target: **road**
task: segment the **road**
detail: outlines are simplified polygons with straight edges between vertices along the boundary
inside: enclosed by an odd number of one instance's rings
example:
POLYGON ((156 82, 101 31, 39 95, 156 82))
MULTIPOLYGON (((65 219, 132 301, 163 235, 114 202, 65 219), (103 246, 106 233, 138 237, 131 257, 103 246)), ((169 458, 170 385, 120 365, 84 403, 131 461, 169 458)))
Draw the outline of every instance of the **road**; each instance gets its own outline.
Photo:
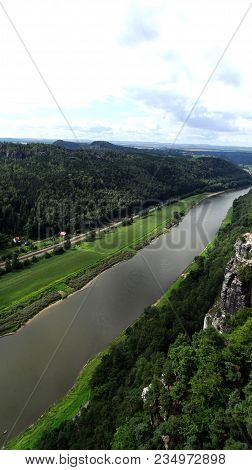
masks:
MULTIPOLYGON (((50 253, 55 249, 64 246, 65 240, 61 240, 63 241, 39 250, 33 251, 24 255, 20 256, 18 259, 22 261, 33 258, 35 256, 37 257, 42 256, 46 253, 50 253)), ((91 232, 90 231, 85 233, 78 235, 73 236, 70 240, 72 246, 82 241, 85 241, 88 236, 91 232)), ((102 228, 95 231, 96 235, 105 231, 109 229, 114 228, 122 224, 124 220, 120 220, 120 221, 109 224, 102 228)), ((158 206, 155 206, 148 209, 148 213, 155 211, 159 207, 165 206, 170 201, 166 201, 158 206)), ((225 191, 220 191, 215 193, 210 193, 207 197, 211 197, 225 191)), ((134 219, 141 217, 141 214, 137 214, 131 217, 134 219)), ((5 262, 0 263, 0 268, 5 268, 5 262)))
MULTIPOLYGON (((34 251, 28 253, 24 255, 18 257, 19 262, 20 261, 29 260, 35 256, 37 257, 42 256, 46 253, 50 253, 51 252, 55 249, 64 246, 66 240, 62 240, 62 242, 34 251)), ((82 241, 85 241, 88 236, 91 232, 90 231, 79 235, 76 235, 70 238, 71 244, 72 245, 74 245, 82 241)), ((96 235, 100 233, 109 229, 114 228, 122 224, 122 220, 118 221, 120 222, 115 222, 95 231, 96 235)), ((137 214, 137 215, 132 216, 133 219, 139 218, 141 214, 137 214)), ((5 262, 1 262, 3 263, 0 263, 0 268, 4 268, 5 266, 5 262)), ((148 210, 148 212, 152 212, 152 211, 156 210, 156 206, 148 210)))

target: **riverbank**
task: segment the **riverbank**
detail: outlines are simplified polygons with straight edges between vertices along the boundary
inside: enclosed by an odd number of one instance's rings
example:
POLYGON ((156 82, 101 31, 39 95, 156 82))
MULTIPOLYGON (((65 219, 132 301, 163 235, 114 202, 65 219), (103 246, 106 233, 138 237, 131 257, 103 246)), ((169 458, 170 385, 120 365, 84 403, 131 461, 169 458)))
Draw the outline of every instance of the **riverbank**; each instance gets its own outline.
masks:
POLYGON ((74 385, 62 399, 53 405, 33 424, 23 433, 11 441, 4 447, 5 449, 22 450, 34 450, 44 431, 49 429, 52 430, 58 427, 62 422, 74 419, 80 411, 90 399, 91 388, 90 387, 90 381, 96 368, 100 363, 103 357, 108 354, 112 346, 124 340, 124 333, 123 333, 103 350, 90 360, 82 369, 74 385))
MULTIPOLYGON (((80 410, 88 401, 90 397, 90 381, 95 370, 104 355, 107 354, 113 344, 123 341, 125 337, 123 333, 100 353, 93 358, 82 370, 75 384, 68 394, 46 412, 42 416, 38 421, 19 436, 8 444, 6 448, 13 449, 36 449, 36 446, 45 430, 52 430, 59 426, 62 422, 74 419, 80 410)), ((156 304, 156 308, 160 308, 169 301, 169 297, 174 290, 180 288, 184 280, 190 271, 197 267, 194 261, 188 267, 167 290, 161 298, 156 304)), ((222 228, 227 222, 230 223, 230 210, 222 224, 222 228)), ((212 242, 203 250, 204 256, 208 256, 208 251, 212 244, 212 242)))
POLYGON ((102 234, 102 238, 89 242, 84 242, 60 256, 55 256, 50 259, 44 260, 20 272, 10 273, 3 276, 0 281, 1 301, 5 306, 0 313, 0 335, 10 334, 18 330, 42 310, 63 299, 72 293, 84 287, 92 280, 108 268, 135 255, 137 251, 147 245, 153 240, 169 229, 174 225, 173 213, 182 211, 185 215, 192 207, 207 197, 217 195, 215 194, 202 193, 181 200, 176 203, 151 211, 145 218, 136 218, 130 226, 119 226, 102 234), (78 265, 80 269, 76 270, 78 265))

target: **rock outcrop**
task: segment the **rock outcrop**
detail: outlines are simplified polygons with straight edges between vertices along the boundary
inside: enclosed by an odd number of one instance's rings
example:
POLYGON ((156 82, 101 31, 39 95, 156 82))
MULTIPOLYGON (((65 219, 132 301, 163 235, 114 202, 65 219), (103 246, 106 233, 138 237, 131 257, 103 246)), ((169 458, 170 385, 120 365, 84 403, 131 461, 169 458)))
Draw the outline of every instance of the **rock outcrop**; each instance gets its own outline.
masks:
POLYGON ((228 262, 226 269, 220 297, 209 312, 206 314, 204 322, 204 329, 211 325, 220 331, 224 331, 227 318, 235 314, 238 309, 252 306, 252 291, 251 287, 252 279, 252 233, 247 233, 240 238, 239 238, 235 244, 235 256, 228 262))

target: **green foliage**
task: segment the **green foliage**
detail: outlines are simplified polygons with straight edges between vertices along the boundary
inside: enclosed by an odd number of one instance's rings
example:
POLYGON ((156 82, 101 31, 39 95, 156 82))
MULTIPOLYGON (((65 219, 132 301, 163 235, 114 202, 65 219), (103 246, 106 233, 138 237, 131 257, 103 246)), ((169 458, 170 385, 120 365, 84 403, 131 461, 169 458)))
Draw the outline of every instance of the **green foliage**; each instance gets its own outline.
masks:
POLYGON ((25 259, 23 262, 23 266, 26 267, 30 266, 30 260, 29 259, 25 259))
MULTIPOLYGON (((153 237, 162 232, 163 228, 171 221, 173 210, 183 208, 188 211, 193 203, 202 200, 205 196, 204 192, 202 194, 191 196, 171 205, 162 207, 161 211, 153 211, 145 218, 135 218, 133 224, 125 227, 119 225, 112 230, 107 231, 95 239, 90 242, 83 242, 73 249, 66 251, 62 260, 60 256, 51 256, 50 260, 48 254, 43 257, 38 257, 39 263, 32 263, 29 269, 7 273, 1 280, 1 314, 2 309, 18 303, 22 303, 28 299, 36 297, 37 293, 43 291, 47 290, 52 287, 57 289, 57 284, 63 280, 70 284, 75 289, 81 288, 88 281, 92 279, 92 275, 97 275, 103 270, 117 262, 127 258, 135 253, 134 248, 139 248, 149 241, 153 237)), ((7 257, 12 258, 11 252, 7 257)))
MULTIPOLYGON (((130 218, 124 219, 122 223, 122 226, 126 226, 134 224, 133 223, 133 219, 132 217, 130 218)), ((147 212, 146 216, 148 214, 147 212)))
POLYGON ((64 249, 61 245, 60 247, 55 247, 53 250, 53 254, 56 255, 60 255, 64 254, 64 249))
POLYGON ((9 238, 6 234, 0 233, 0 249, 2 249, 8 247, 9 243, 9 238))
POLYGON ((12 268, 11 262, 9 258, 7 258, 5 262, 5 271, 7 272, 11 272, 12 268))
POLYGON ((234 202, 232 222, 221 227, 217 238, 206 254, 196 258, 194 267, 183 281, 158 306, 148 308, 137 322, 126 330, 126 340, 112 348, 109 354, 104 356, 100 364, 96 369, 90 382, 91 394, 89 406, 82 411, 80 419, 74 423, 62 423, 53 434, 44 433, 38 447, 45 449, 49 448, 88 449, 198 449, 249 449, 252 444, 252 390, 251 361, 252 309, 242 309, 232 320, 232 331, 222 335, 213 328, 202 330, 204 316, 212 305, 220 291, 226 264, 233 253, 234 243, 239 236, 252 229, 248 215, 251 210, 252 196, 252 192, 234 202), (63 432, 64 442, 59 439, 63 432), (146 394, 142 395, 147 386, 146 394))
POLYGON ((0 224, 1 228, 0 247, 6 244, 4 235, 20 234, 33 239, 50 237, 63 229, 69 233, 88 230, 105 223, 112 218, 123 218, 142 208, 142 203, 145 203, 146 208, 154 202, 163 201, 182 195, 195 194, 200 191, 213 191, 244 186, 252 181, 248 173, 224 160, 212 158, 175 158, 129 151, 120 152, 113 148, 85 148, 76 151, 45 144, 31 143, 26 145, 10 143, 0 143, 0 224), (162 164, 162 172, 157 171, 162 164))
POLYGON ((0 336, 17 330, 23 325, 31 318, 49 305, 58 300, 61 299, 61 295, 57 292, 48 292, 43 295, 38 295, 36 300, 31 303, 27 302, 26 304, 15 307, 2 313, 0 317, 0 336))
POLYGON ((248 266, 245 266, 241 267, 238 273, 239 278, 242 282, 247 283, 248 283, 252 282, 252 267, 247 265, 248 266))
POLYGON ((96 232, 97 231, 93 230, 89 232, 86 237, 86 241, 89 242, 94 241, 96 238, 96 232))
POLYGON ((67 250, 71 248, 71 240, 69 239, 67 239, 64 244, 64 249, 67 250))

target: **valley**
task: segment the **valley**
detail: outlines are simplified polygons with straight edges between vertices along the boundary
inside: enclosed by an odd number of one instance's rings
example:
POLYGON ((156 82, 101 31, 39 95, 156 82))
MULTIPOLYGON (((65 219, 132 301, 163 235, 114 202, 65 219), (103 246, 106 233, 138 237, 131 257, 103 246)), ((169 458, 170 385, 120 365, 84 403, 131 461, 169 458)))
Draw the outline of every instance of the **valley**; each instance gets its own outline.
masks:
MULTIPOLYGON (((68 333, 49 368, 45 373, 39 387, 29 401, 29 405, 22 414, 12 431, 16 433, 29 423, 30 416, 36 416, 49 406, 48 399, 53 402, 71 387, 82 366, 94 355, 100 351, 114 338, 137 319, 145 307, 155 302, 186 268, 214 236, 232 201, 241 194, 245 194, 248 190, 222 194, 207 199, 192 209, 178 225, 136 254, 133 258, 106 271, 85 289, 76 293, 60 303, 42 312, 17 333, 8 337, 3 337, 0 346, 1 356, 8 354, 8 370, 3 366, 1 373, 5 378, 5 393, 11 389, 13 392, 10 397, 12 404, 16 403, 14 411, 16 417, 20 401, 25 402, 26 390, 34 389, 30 380, 37 380, 67 327, 68 333), (17 372, 16 356, 22 361, 22 375, 25 380, 26 388, 16 396, 14 381, 19 380, 16 374, 10 374, 10 363, 17 372), (195 232, 193 228, 203 218, 206 238, 202 238, 201 230, 195 232), (179 250, 178 244, 184 232, 186 236, 184 248, 179 250), (27 362, 22 360, 22 356, 31 359, 27 362), (154 277, 148 266, 155 272, 154 277), (34 355, 28 353, 32 348, 34 355), (63 370, 60 364, 64 364, 63 370)), ((58 423, 77 412, 81 397, 86 397, 89 389, 86 379, 84 367, 83 378, 78 381, 76 403, 74 390, 55 410, 49 411, 48 419, 53 416, 53 422, 58 423)), ((91 371, 100 360, 99 355, 95 362, 90 362, 91 371)), ((9 412, 2 410, 1 414, 10 420, 9 412)), ((11 429, 11 424, 1 424, 7 429, 11 429)), ((44 429, 43 418, 42 425, 38 424, 38 429, 44 429)), ((88 365, 87 374, 91 373, 88 365)))

